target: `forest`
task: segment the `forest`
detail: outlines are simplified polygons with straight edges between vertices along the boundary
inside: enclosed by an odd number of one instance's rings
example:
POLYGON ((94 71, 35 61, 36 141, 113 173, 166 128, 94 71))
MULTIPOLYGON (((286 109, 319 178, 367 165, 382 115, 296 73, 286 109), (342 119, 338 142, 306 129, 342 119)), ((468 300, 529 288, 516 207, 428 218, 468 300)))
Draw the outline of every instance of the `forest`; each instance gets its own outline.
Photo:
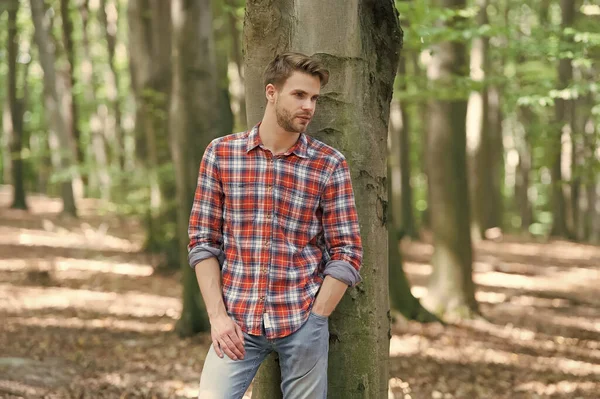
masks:
MULTIPOLYGON (((317 57, 331 72, 306 133, 342 151, 350 167, 364 250, 361 285, 349 288, 330 320, 329 398, 381 398, 597 398, 600 387, 600 4, 589 0, 0 0, 0 320, 0 398, 197 398, 198 384, 210 340, 210 325, 193 269, 188 265, 188 223, 202 155, 212 139, 253 128, 261 119, 266 105, 262 73, 274 55, 292 50, 317 57)), ((281 398, 277 358, 264 362, 244 398, 281 398)))

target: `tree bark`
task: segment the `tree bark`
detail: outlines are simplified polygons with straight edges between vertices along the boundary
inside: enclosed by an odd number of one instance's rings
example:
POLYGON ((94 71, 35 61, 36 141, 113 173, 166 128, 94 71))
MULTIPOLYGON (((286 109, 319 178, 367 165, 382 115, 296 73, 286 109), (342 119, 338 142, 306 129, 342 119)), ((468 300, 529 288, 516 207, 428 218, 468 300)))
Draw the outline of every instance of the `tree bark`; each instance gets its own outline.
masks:
MULTIPOLYGON (((401 33, 392 1, 357 0, 321 2, 317 0, 294 1, 290 0, 250 0, 246 7, 244 55, 245 61, 248 127, 260 121, 264 111, 264 90, 261 73, 276 53, 291 50, 317 55, 331 71, 331 80, 322 91, 317 112, 309 128, 310 134, 340 150, 348 160, 352 174, 364 248, 362 284, 349 290, 330 319, 329 391, 339 398, 386 398, 388 389, 389 313, 387 240, 381 240, 385 235, 387 198, 386 177, 386 150, 389 110, 401 33)), ((253 397, 274 398, 280 396, 277 384, 278 370, 267 371, 271 361, 259 373, 253 397)))
MULTIPOLYGON (((466 163, 466 138, 465 125, 467 101, 462 99, 448 100, 432 99, 429 104, 428 149, 428 178, 431 202, 431 220, 434 244, 434 252, 432 260, 433 271, 428 287, 428 293, 422 300, 423 305, 430 311, 439 316, 450 320, 470 317, 477 311, 472 278, 472 250, 470 232, 470 219, 466 163)), ((468 66, 464 44, 446 41, 435 45, 428 69, 428 75, 432 89, 452 87, 454 77, 467 75, 468 66)), ((443 7, 460 9, 466 6, 465 0, 443 0, 437 3, 443 7)))
MULTIPOLYGON (((493 178, 490 152, 490 132, 486 116, 488 112, 488 91, 485 87, 479 90, 471 92, 468 104, 466 128, 468 161, 471 214, 471 237, 476 242, 485 238, 485 231, 490 223, 489 219, 493 178)), ((487 56, 488 48, 488 39, 484 37, 477 37, 472 40, 470 63, 470 73, 472 81, 483 84, 488 68, 487 56)), ((480 8, 475 22, 480 26, 487 24, 487 0, 477 0, 476 5, 480 8)))
POLYGON ((219 135, 218 122, 215 112, 218 106, 218 86, 212 27, 212 16, 209 0, 191 2, 183 0, 173 0, 171 10, 172 24, 173 74, 169 119, 170 145, 174 165, 177 190, 178 216, 178 231, 183 284, 184 288, 182 314, 177 324, 176 329, 180 336, 189 336, 197 332, 210 330, 210 325, 202 302, 194 272, 188 265, 187 254, 187 245, 188 239, 187 226, 197 180, 197 172, 203 152, 210 141, 219 135))
MULTIPOLYGON (((559 128, 555 135, 554 154, 551 171, 552 181, 552 199, 553 225, 550 235, 566 237, 570 236, 567 226, 567 219, 565 193, 563 187, 562 166, 563 144, 562 135, 565 134, 565 130, 573 130, 568 128, 569 122, 569 111, 570 102, 561 98, 557 98, 555 104, 555 120, 559 128)), ((558 89, 565 89, 570 83, 573 76, 572 64, 570 59, 564 58, 559 60, 558 73, 558 89)), ((572 26, 575 12, 574 0, 561 0, 560 4, 562 16, 561 31, 568 27, 572 26)))
POLYGON ((6 133, 9 139, 10 158, 6 160, 11 164, 12 183, 14 189, 13 200, 11 207, 17 209, 27 209, 24 179, 22 154, 23 140, 23 121, 24 103, 23 98, 18 98, 17 93, 17 56, 19 49, 19 44, 17 18, 19 6, 19 0, 12 0, 8 6, 8 38, 7 43, 8 63, 7 102, 9 110, 8 117, 4 124, 8 129, 6 133))
POLYGON ((53 43, 50 39, 51 33, 48 28, 49 24, 48 17, 45 12, 44 0, 30 0, 32 17, 35 28, 35 38, 38 48, 40 63, 44 73, 44 100, 46 117, 49 118, 50 127, 57 139, 60 149, 57 155, 60 171, 63 174, 61 188, 63 203, 63 212, 73 216, 77 214, 75 201, 73 193, 73 174, 71 170, 76 163, 72 151, 68 134, 68 127, 61 110, 58 92, 56 85, 55 55, 53 43))

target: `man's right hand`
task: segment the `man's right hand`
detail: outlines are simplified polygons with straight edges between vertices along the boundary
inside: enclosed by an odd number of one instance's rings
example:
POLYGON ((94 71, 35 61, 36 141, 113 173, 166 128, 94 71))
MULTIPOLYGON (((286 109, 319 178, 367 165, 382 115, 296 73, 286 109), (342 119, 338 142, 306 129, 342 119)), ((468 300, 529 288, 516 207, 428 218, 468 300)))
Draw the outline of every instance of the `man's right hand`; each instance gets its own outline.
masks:
POLYGON ((233 360, 240 360, 244 358, 245 354, 243 334, 241 328, 226 312, 210 319, 211 327, 211 336, 214 349, 217 355, 222 358, 224 353, 233 360))

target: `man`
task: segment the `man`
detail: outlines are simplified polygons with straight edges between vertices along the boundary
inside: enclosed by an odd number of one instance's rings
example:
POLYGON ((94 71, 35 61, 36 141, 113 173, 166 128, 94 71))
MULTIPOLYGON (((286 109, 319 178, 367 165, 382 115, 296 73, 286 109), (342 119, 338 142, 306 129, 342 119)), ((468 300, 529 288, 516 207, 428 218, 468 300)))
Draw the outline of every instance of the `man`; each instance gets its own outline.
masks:
POLYGON ((267 103, 262 121, 251 130, 214 139, 207 147, 201 163, 197 187, 189 223, 189 263, 194 268, 210 320, 212 344, 207 355, 201 377, 199 399, 242 398, 262 361, 273 351, 278 352, 282 379, 281 388, 285 399, 327 398, 328 317, 341 299, 347 287, 356 285, 360 280, 359 271, 362 259, 362 246, 349 169, 344 156, 337 150, 307 135, 305 131, 314 114, 321 87, 327 83, 330 74, 318 60, 298 53, 286 53, 276 57, 265 70, 265 92, 267 103))

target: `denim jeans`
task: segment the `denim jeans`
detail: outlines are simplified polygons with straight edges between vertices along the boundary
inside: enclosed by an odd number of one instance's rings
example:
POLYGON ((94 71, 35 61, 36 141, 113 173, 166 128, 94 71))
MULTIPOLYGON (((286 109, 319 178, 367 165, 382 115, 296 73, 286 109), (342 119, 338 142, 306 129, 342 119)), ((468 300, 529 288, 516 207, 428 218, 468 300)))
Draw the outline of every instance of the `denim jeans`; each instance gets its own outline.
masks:
POLYGON ((203 367, 200 384, 199 399, 241 399, 246 391, 263 360, 273 351, 278 352, 282 378, 281 388, 284 399, 325 399, 327 395, 327 372, 329 340, 328 318, 311 312, 307 320, 301 328, 287 337, 269 340, 264 336, 255 336, 244 333, 245 356, 243 360, 231 360, 225 353, 223 358, 219 358, 211 345, 203 367))

